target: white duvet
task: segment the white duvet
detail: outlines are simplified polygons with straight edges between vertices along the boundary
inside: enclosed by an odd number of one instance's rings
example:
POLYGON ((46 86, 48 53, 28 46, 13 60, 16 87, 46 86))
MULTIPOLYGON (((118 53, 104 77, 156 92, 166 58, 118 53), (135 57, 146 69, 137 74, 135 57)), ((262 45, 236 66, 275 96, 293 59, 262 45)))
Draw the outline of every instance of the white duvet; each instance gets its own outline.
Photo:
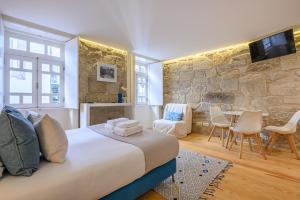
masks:
POLYGON ((30 177, 16 177, 5 175, 0 181, 0 199, 7 200, 55 200, 72 200, 83 200, 98 199, 130 183, 145 174, 145 161, 143 152, 138 148, 132 145, 114 140, 103 136, 87 128, 81 128, 67 131, 69 146, 66 162, 62 164, 50 163, 45 161, 41 163, 39 170, 30 177))

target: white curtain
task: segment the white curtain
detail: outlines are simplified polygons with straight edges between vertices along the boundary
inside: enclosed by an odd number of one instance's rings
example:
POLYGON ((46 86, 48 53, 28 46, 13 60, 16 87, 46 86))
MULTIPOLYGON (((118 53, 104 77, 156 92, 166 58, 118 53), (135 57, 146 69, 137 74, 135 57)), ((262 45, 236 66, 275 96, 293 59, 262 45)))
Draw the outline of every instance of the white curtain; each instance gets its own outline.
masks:
POLYGON ((3 74, 4 66, 4 28, 3 21, 1 13, 0 14, 0 108, 2 108, 4 104, 3 100, 4 98, 4 78, 3 74))

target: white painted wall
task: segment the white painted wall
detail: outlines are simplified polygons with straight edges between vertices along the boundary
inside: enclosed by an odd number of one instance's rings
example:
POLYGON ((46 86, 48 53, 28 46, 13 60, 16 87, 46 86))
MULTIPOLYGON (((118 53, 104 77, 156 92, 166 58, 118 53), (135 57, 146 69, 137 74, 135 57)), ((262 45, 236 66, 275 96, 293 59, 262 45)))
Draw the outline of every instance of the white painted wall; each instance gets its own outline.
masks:
POLYGON ((60 108, 33 108, 31 109, 19 109, 19 110, 22 114, 26 114, 26 111, 29 110, 36 112, 42 115, 48 114, 51 117, 57 120, 62 126, 65 130, 71 129, 78 128, 78 110, 74 109, 60 108))
POLYGON ((4 107, 3 106, 4 94, 4 86, 3 88, 4 80, 3 72, 4 68, 4 29, 2 17, 1 12, 0 15, 0 108, 4 107))
POLYGON ((78 87, 79 81, 79 53, 78 46, 79 44, 78 37, 75 38, 65 43, 65 107, 68 108, 75 109, 79 109, 79 91, 78 87))
POLYGON ((163 105, 163 64, 159 62, 160 63, 157 63, 149 64, 148 71, 148 83, 149 87, 148 96, 148 104, 151 105, 163 105))
POLYGON ((153 128, 152 127, 153 121, 159 119, 161 115, 160 112, 160 106, 141 105, 140 105, 135 105, 134 108, 134 119, 138 120, 142 124, 144 128, 149 129, 153 128))

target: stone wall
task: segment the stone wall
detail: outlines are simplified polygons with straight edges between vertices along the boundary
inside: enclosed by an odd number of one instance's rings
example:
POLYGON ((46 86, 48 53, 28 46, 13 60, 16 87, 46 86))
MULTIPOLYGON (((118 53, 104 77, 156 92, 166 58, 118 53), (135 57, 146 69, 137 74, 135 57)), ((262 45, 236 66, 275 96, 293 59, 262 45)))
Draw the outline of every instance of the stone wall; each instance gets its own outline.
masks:
MULTIPOLYGON (((111 103, 117 103, 117 94, 121 86, 127 87, 127 78, 126 80, 127 75, 126 71, 127 61, 127 52, 105 46, 92 42, 81 39, 79 43, 79 102, 82 103, 92 102, 111 103), (103 82, 97 81, 97 64, 113 64, 117 66, 117 82, 115 83, 103 82)), ((101 123, 108 119, 116 117, 123 116, 125 110, 121 107, 117 108, 111 109, 110 108, 111 112, 104 108, 100 108, 94 109, 91 113, 91 121, 94 123, 101 123)))
MULTIPOLYGON (((166 62, 164 65, 164 103, 195 103, 203 102, 203 106, 193 111, 193 132, 208 133, 207 121, 209 123, 209 114, 208 109, 210 104, 216 104, 221 106, 223 110, 258 109, 269 113, 269 117, 265 118, 265 124, 282 125, 287 122, 293 113, 300 109, 300 33, 295 34, 297 53, 281 57, 255 63, 251 63, 251 60, 247 43, 238 45, 224 49, 203 53, 177 60, 166 62)), ((300 139, 300 134, 298 133, 296 138, 300 139)))

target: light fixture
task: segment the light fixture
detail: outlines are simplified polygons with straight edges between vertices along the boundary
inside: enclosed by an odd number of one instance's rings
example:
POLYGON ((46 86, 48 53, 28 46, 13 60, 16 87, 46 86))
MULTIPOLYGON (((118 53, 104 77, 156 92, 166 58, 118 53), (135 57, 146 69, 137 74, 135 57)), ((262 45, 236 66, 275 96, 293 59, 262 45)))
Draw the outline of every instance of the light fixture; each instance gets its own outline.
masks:
POLYGON ((177 58, 164 61, 163 64, 168 64, 176 62, 185 60, 194 59, 202 56, 207 54, 223 51, 228 49, 237 48, 248 45, 249 43, 250 42, 246 42, 238 44, 225 47, 217 49, 206 51, 198 53, 191 55, 186 56, 177 58))
POLYGON ((127 55, 128 53, 128 51, 126 50, 120 49, 106 45, 96 42, 80 37, 79 36, 79 40, 84 42, 87 43, 88 43, 98 46, 105 48, 111 49, 115 51, 124 55, 127 55))

